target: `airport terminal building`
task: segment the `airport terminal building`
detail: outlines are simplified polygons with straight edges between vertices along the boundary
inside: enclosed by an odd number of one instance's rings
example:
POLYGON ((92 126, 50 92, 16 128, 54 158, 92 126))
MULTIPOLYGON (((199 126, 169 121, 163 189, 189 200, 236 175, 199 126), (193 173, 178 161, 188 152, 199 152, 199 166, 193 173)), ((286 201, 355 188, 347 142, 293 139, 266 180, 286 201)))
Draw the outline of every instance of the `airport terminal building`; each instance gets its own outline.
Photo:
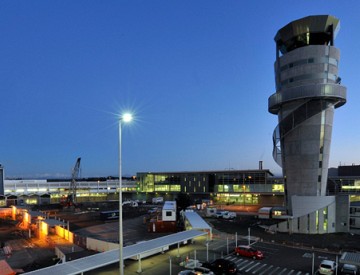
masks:
POLYGON ((170 199, 175 195, 180 192, 189 194, 195 202, 207 201, 210 200, 216 204, 249 205, 283 205, 284 187, 282 178, 276 178, 268 169, 259 169, 257 170, 232 170, 175 172, 137 173, 138 186, 138 190, 143 193, 152 193, 167 197, 170 199))
MULTIPOLYGON (((267 169, 254 169, 252 170, 228 170, 206 171, 166 172, 139 172, 135 178, 122 180, 122 190, 124 199, 143 200, 150 202, 153 197, 160 196, 167 200, 174 200, 179 193, 187 193, 194 202, 209 202, 224 205, 253 206, 257 208, 264 206, 284 206, 284 181, 282 177, 276 177, 267 169)), ((1 205, 33 205, 58 204, 69 194, 71 186, 71 179, 3 179, 4 196, 1 205)), ((119 179, 97 178, 81 179, 76 180, 77 190, 76 199, 78 203, 118 200, 119 184, 119 179)))
MULTIPOLYGON (((256 206, 266 205, 270 206, 283 205, 284 197, 284 186, 282 177, 276 177, 267 169, 255 169, 253 170, 229 170, 207 171, 167 172, 151 172, 137 173, 137 177, 122 180, 122 192, 125 200, 130 199, 151 201, 152 197, 160 196, 168 200, 174 200, 179 193, 188 193, 194 202, 212 201, 217 204, 226 204, 256 206)), ((7 205, 16 205, 25 204, 29 205, 52 204, 60 203, 70 193, 70 179, 57 180, 53 179, 30 180, 24 179, 5 179, 3 186, 7 205)), ((100 178, 91 179, 80 179, 76 181, 77 188, 76 199, 78 203, 118 200, 119 184, 118 179, 100 178)))
MULTIPOLYGON (((181 193, 187 193, 195 203, 212 203, 216 205, 222 205, 238 207, 242 211, 249 209, 256 211, 263 207, 272 207, 278 210, 273 212, 273 218, 279 220, 279 227, 275 230, 282 230, 281 223, 284 218, 287 225, 291 219, 286 213, 285 184, 284 177, 276 177, 267 169, 263 169, 260 164, 259 169, 247 170, 190 171, 184 172, 151 172, 137 173, 137 178, 123 179, 122 184, 122 189, 124 200, 145 200, 149 202, 155 197, 162 197, 166 200, 173 200, 181 193)), ((3 206, 8 205, 38 205, 59 204, 69 193, 71 185, 71 180, 24 180, 20 179, 12 180, 4 179, 3 186, 5 192, 1 202, 3 206)), ((345 224, 343 231, 357 232, 360 228, 360 170, 360 166, 352 165, 349 169, 341 165, 328 180, 326 195, 340 198, 340 210, 334 209, 340 213, 345 224), (350 168, 352 172, 348 173, 350 168)), ((78 179, 77 184, 77 203, 93 203, 118 200, 119 184, 118 179, 94 178, 92 179, 78 179)))

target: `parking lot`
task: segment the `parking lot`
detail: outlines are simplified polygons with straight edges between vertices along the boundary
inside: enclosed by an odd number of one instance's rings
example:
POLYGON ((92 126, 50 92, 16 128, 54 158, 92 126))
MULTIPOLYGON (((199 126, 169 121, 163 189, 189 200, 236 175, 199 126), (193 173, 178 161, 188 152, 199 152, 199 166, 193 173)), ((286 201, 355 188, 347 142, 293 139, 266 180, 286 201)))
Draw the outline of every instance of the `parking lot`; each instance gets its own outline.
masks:
MULTIPOLYGON (((306 274, 317 268, 321 260, 325 259, 336 260, 336 256, 343 251, 359 251, 360 241, 360 235, 344 234, 310 235, 275 233, 271 234, 259 227, 259 221, 248 215, 238 215, 235 220, 227 220, 211 218, 205 220, 213 227, 215 240, 209 243, 208 247, 203 243, 197 243, 181 247, 179 256, 177 251, 170 250, 163 254, 148 258, 142 260, 143 274, 149 274, 157 270, 167 270, 171 268, 174 273, 182 269, 179 264, 187 258, 192 258, 196 257, 202 261, 210 260, 220 257, 232 257, 242 272, 254 274, 261 274, 267 267, 269 272, 276 270, 274 274, 286 274, 292 270, 295 270, 290 274, 306 274), (239 242, 248 243, 240 238, 247 235, 250 231, 251 237, 255 237, 260 241, 253 245, 264 252, 265 258, 259 261, 255 261, 251 259, 243 259, 233 254, 236 237, 239 242)), ((9 244, 12 249, 12 255, 0 255, 8 261, 13 268, 25 268, 29 270, 52 264, 54 256, 54 247, 60 245, 73 246, 57 236, 50 236, 42 241, 32 237, 31 242, 13 223, 11 227, 7 222, 3 221, 0 225, 0 240, 9 244)), ((118 222, 102 222, 93 219, 92 214, 86 220, 86 214, 82 213, 80 217, 72 214, 71 220, 79 222, 69 225, 74 227, 77 234, 114 242, 118 241, 118 222), (95 226, 88 226, 95 223, 95 226)), ((123 229, 125 245, 156 238, 171 233, 156 233, 148 232, 143 216, 124 219, 123 229)), ((126 274, 137 274, 138 268, 136 261, 126 261, 126 274)), ((115 274, 116 267, 112 266, 101 269, 104 274, 115 274)), ((88 274, 102 274, 102 273, 90 273, 88 274)))
MULTIPOLYGON (((327 259, 335 261, 340 251, 336 250, 337 245, 332 243, 326 248, 326 244, 316 240, 315 244, 322 244, 318 247, 312 245, 311 241, 316 238, 323 239, 318 236, 308 236, 304 235, 298 236, 278 233, 276 234, 270 234, 259 228, 251 217, 243 217, 233 221, 228 221, 217 219, 206 219, 214 227, 214 240, 209 243, 207 248, 205 242, 198 242, 181 247, 179 255, 176 248, 171 249, 162 254, 142 259, 142 274, 168 274, 170 268, 174 275, 183 269, 179 264, 188 258, 192 259, 196 258, 202 262, 222 257, 230 259, 236 263, 240 271, 246 274, 311 274, 312 270, 316 271, 321 261, 327 259), (233 253, 235 246, 236 238, 239 244, 247 244, 248 240, 244 239, 248 233, 249 227, 252 238, 260 240, 252 245, 263 252, 265 256, 263 260, 255 260, 238 256, 233 253)), ((143 240, 156 237, 156 234, 147 232, 141 218, 128 220, 124 222, 124 239, 131 243, 137 240, 143 240)), ((109 238, 113 238, 111 234, 117 235, 116 223, 111 223, 106 225, 106 230, 101 230, 102 226, 98 226, 81 230, 98 234, 99 237, 104 234, 109 238), (112 225, 114 228, 109 230, 112 225)), ((126 270, 126 274, 137 274, 139 264, 135 261, 125 260, 126 270)), ((86 274, 116 274, 117 269, 117 265, 113 265, 100 270, 89 272, 86 274)), ((339 235, 329 239, 339 238, 341 241, 338 245, 346 246, 351 241, 339 235)), ((356 247, 360 243, 351 243, 352 247, 356 247)), ((359 237, 356 235, 354 241, 359 237)))

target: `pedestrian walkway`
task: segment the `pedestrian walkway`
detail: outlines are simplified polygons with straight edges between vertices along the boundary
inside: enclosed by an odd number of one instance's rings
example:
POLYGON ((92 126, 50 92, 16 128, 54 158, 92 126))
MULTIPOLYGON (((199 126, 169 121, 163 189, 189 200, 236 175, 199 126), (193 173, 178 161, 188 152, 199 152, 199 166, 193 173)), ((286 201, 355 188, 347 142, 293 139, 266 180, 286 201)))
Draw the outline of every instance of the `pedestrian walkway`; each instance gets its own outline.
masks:
POLYGON ((310 273, 306 273, 304 272, 286 268, 260 262, 260 261, 242 258, 241 258, 234 256, 230 255, 225 257, 225 259, 233 261, 237 266, 238 271, 241 273, 247 274, 268 275, 310 275, 310 273))

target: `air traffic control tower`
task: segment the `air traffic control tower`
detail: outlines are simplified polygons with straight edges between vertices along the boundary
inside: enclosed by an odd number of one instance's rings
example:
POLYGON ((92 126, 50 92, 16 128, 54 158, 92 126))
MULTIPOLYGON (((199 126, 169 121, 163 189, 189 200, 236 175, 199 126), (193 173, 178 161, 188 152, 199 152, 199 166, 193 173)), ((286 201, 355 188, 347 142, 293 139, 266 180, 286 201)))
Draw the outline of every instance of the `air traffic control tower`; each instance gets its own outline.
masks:
POLYGON ((288 215, 300 215, 311 210, 299 210, 297 206, 306 204, 315 211, 317 207, 321 207, 329 202, 326 198, 326 190, 331 139, 334 110, 346 103, 346 88, 341 85, 341 79, 338 74, 338 66, 341 52, 333 44, 341 24, 337 18, 327 15, 318 15, 316 16, 309 16, 292 22, 280 29, 275 36, 276 48, 275 75, 276 91, 268 100, 268 108, 269 112, 278 116, 278 125, 275 130, 273 136, 274 145, 273 156, 275 160, 282 168, 285 181, 285 191, 288 215), (318 202, 312 203, 311 197, 318 202))

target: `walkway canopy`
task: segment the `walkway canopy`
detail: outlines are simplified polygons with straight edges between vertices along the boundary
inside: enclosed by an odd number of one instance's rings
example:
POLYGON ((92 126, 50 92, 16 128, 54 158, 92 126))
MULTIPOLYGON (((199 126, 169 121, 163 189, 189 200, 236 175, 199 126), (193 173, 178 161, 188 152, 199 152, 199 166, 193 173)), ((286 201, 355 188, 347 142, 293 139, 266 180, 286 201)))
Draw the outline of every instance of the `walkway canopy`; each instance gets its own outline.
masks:
POLYGON ((341 257, 339 261, 340 263, 345 264, 350 264, 358 266, 360 266, 360 253, 346 252, 344 252, 341 257))
POLYGON ((185 220, 185 226, 187 230, 191 230, 190 229, 194 230, 198 230, 207 232, 209 234, 209 238, 212 239, 212 228, 198 213, 194 212, 184 212, 185 220))
MULTIPOLYGON (((26 273, 24 274, 39 275, 47 275, 51 274, 62 275, 74 275, 106 266, 114 263, 119 262, 119 249, 112 250, 87 257, 49 267, 26 273)), ((185 231, 169 235, 151 240, 128 246, 123 248, 123 260, 135 257, 139 257, 139 262, 143 254, 151 252, 152 250, 156 251, 167 248, 169 245, 179 244, 197 237, 205 235, 206 233, 194 230, 185 231)))

